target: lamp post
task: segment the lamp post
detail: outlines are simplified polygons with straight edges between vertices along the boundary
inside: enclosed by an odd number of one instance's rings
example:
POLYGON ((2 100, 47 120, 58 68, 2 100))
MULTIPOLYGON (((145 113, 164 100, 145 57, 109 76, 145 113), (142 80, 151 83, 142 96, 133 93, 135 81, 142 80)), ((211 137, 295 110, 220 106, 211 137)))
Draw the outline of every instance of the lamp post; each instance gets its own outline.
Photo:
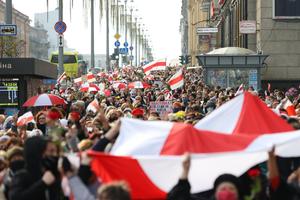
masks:
POLYGON ((135 65, 137 68, 138 64, 138 39, 139 33, 138 35, 139 31, 138 29, 139 29, 137 22, 137 17, 135 17, 135 25, 136 29, 134 30, 136 30, 135 35, 135 65))
MULTIPOLYGON (((59 75, 63 74, 64 70, 64 57, 63 59, 64 50, 63 46, 59 46, 58 63, 58 75, 61 76, 59 75)), ((63 21, 63 0, 59 0, 59 21, 63 21)))
POLYGON ((95 61, 94 46, 94 0, 91 0, 91 65, 90 67, 94 68, 95 66, 95 61))
POLYGON ((12 24, 12 0, 6 0, 5 9, 5 23, 8 24, 12 24))
POLYGON ((109 72, 110 70, 110 62, 109 47, 109 0, 106 0, 106 71, 109 72))
MULTIPOLYGON (((133 56, 133 52, 131 51, 133 51, 132 46, 133 48, 133 29, 132 31, 133 27, 133 7, 131 7, 130 12, 130 31, 131 29, 130 36, 130 66, 132 66, 133 57, 131 56, 133 56)), ((133 1, 134 0, 130 1, 133 2, 133 1)))

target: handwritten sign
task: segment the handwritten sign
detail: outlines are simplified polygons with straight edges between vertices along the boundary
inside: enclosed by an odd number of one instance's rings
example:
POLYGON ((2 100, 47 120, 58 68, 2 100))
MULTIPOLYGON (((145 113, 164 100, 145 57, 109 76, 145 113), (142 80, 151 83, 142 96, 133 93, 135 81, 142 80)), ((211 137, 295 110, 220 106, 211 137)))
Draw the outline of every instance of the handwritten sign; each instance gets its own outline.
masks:
POLYGON ((172 113, 172 101, 160 101, 154 102, 155 101, 151 102, 150 103, 150 110, 151 112, 155 112, 159 113, 160 117, 162 118, 166 117, 169 113, 172 113))

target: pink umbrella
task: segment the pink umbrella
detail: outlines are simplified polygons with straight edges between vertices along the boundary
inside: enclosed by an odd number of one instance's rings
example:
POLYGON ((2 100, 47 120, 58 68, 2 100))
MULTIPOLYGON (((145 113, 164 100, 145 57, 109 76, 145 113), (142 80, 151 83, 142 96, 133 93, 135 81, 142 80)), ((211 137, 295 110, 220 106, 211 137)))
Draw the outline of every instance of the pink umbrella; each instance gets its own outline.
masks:
POLYGON ((152 87, 148 84, 144 82, 138 81, 134 81, 136 82, 132 82, 128 84, 128 88, 133 89, 135 88, 136 89, 148 88, 152 87))
POLYGON ((42 95, 34 96, 32 97, 27 100, 23 105, 23 107, 32 107, 45 106, 62 105, 66 104, 66 101, 62 98, 56 95, 50 94, 40 94, 42 95))

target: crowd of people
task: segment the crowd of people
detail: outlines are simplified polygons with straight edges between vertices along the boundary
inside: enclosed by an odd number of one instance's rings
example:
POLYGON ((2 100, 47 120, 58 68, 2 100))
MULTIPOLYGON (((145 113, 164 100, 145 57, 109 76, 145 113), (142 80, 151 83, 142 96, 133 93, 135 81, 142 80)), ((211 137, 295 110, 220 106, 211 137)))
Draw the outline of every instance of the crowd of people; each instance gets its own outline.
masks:
MULTIPOLYGON (((72 79, 67 78, 50 91, 46 92, 58 95, 65 99, 67 103, 50 107, 21 109, 18 115, 10 116, 0 115, 0 199, 7 200, 56 200, 61 199, 92 200, 96 199, 107 200, 130 200, 130 187, 124 182, 115 182, 103 185, 90 168, 91 159, 86 152, 90 150, 102 152, 109 152, 118 135, 122 117, 135 118, 143 120, 164 120, 194 124, 234 97, 238 86, 231 88, 222 88, 218 86, 206 86, 203 81, 202 69, 190 69, 184 71, 184 87, 171 91, 167 81, 177 70, 170 68, 164 71, 156 71, 146 76, 141 69, 135 69, 128 67, 109 74, 103 73, 97 74, 95 84, 103 84, 105 89, 99 92, 80 92, 80 84, 74 83, 72 79), (163 115, 150 109, 150 103, 159 101, 170 101, 172 106, 172 112, 163 115), (121 82, 127 84, 134 81, 143 81, 152 87, 140 89, 118 88, 117 83, 121 82), (35 123, 31 122, 23 126, 17 126, 18 117, 30 109, 35 117, 35 123), (97 98, 98 110, 87 110, 88 105, 97 98), (80 156, 80 165, 76 167, 73 160, 80 156), (71 157, 71 152, 79 156, 71 157)), ((167 198, 171 200, 200 199, 232 200, 247 199, 292 199, 300 199, 300 161, 296 158, 283 159, 275 157, 274 152, 270 152, 269 161, 260 165, 255 166, 241 177, 236 177, 230 174, 225 174, 216 179, 213 190, 198 194, 191 194, 188 178, 190 163, 190 157, 187 153, 183 162, 183 171, 179 181, 169 193, 167 198)), ((300 112, 300 93, 295 87, 285 92, 277 90, 256 91, 250 86, 248 91, 256 95, 296 129, 300 128, 299 120, 300 112), (287 98, 292 101, 296 110, 296 116, 290 118, 280 104, 287 98)))

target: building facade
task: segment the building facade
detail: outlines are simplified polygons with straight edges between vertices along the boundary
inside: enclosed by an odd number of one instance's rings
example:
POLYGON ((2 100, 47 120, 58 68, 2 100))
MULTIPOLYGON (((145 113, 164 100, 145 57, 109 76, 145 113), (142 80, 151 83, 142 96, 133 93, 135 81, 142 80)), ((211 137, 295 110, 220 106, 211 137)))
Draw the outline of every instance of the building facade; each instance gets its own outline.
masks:
POLYGON ((41 27, 30 27, 30 50, 30 56, 34 58, 45 60, 48 60, 48 50, 50 46, 48 39, 47 31, 41 27))
MULTIPOLYGON (((58 47, 58 38, 57 34, 54 29, 54 25, 57 21, 58 17, 58 9, 56 9, 53 11, 46 12, 40 13, 36 13, 34 16, 34 23, 36 27, 40 27, 44 28, 47 32, 48 36, 49 46, 48 52, 48 56, 50 56, 51 52, 57 51, 58 47)), ((65 44, 66 47, 66 41, 64 44, 65 44)))
MULTIPOLYGON (((29 57, 30 55, 29 45, 30 41, 29 40, 30 20, 28 16, 20 12, 15 9, 13 9, 12 19, 12 23, 17 25, 17 37, 19 41, 22 41, 22 45, 19 46, 20 49, 18 50, 20 53, 19 57, 29 57)), ((5 3, 1 0, 0 1, 0 23, 3 24, 5 23, 5 3)))
POLYGON ((298 84, 300 77, 300 13, 300 0, 286 1, 288 0, 194 0, 189 0, 188 18, 189 32, 188 36, 189 44, 188 48, 191 55, 206 53, 206 50, 210 50, 223 47, 241 47, 249 49, 260 54, 270 55, 265 62, 264 67, 261 71, 263 85, 270 82, 274 87, 283 86, 287 87, 298 84), (197 33, 197 27, 213 27, 218 29, 218 33, 209 33, 210 36, 209 47, 204 43, 200 42, 203 37, 197 33), (252 21, 256 30, 254 33, 244 34, 239 30, 244 21, 252 21), (208 5, 210 9, 202 9, 208 5), (193 25, 198 22, 197 26, 193 25), (207 23, 204 19, 208 19, 207 23))

